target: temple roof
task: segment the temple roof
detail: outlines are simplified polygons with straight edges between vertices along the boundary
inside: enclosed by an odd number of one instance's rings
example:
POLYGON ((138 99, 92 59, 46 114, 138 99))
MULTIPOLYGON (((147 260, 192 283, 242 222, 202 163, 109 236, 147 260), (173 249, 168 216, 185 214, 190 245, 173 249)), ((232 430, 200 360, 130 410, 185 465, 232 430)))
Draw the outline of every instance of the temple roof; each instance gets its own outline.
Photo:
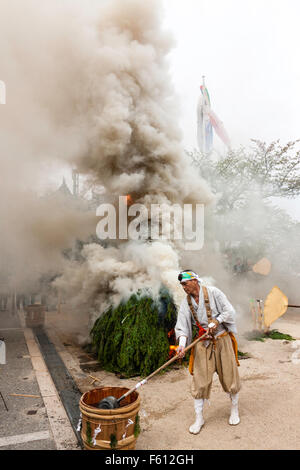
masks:
POLYGON ((66 182, 65 178, 63 176, 63 181, 61 185, 57 191, 57 193, 60 193, 64 195, 65 196, 69 196, 73 197, 73 195, 67 185, 66 182))

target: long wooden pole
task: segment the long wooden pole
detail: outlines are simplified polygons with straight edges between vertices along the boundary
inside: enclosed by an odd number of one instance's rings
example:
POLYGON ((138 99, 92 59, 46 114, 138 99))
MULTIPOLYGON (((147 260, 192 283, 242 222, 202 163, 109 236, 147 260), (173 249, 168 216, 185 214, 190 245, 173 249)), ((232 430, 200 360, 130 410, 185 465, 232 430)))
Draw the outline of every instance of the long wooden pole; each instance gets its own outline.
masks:
POLYGON ((34 395, 22 394, 9 394, 9 396, 20 397, 38 398, 41 398, 41 396, 34 395))
MULTIPOLYGON (((169 365, 174 362, 179 358, 177 353, 177 355, 172 358, 152 373, 145 379, 141 382, 139 382, 136 386, 131 389, 118 399, 118 403, 119 402, 125 398, 138 388, 149 380, 155 375, 169 365)), ((197 339, 184 349, 185 353, 191 349, 193 347, 201 340, 208 336, 208 335, 207 331, 206 333, 199 337, 197 339)))
POLYGON ((262 330, 263 330, 264 325, 263 310, 261 304, 262 304, 262 300, 260 299, 256 299, 258 310, 258 314, 259 318, 258 321, 259 329, 262 330))

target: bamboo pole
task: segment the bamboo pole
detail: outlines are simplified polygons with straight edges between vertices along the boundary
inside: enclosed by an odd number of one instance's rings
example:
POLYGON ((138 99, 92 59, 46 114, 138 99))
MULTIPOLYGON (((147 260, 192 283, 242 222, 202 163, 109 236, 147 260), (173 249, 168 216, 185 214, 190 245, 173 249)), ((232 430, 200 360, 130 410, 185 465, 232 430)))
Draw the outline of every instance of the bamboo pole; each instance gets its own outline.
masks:
MULTIPOLYGON (((178 354, 178 352, 176 355, 152 373, 145 379, 127 392, 121 397, 118 400, 119 402, 125 398, 138 388, 139 385, 142 385, 142 383, 146 383, 149 380, 155 375, 169 365, 179 359, 178 354)), ((185 353, 195 346, 198 342, 208 336, 208 335, 207 331, 206 333, 199 337, 197 339, 184 349, 185 353)))
POLYGON ((34 395, 20 394, 9 394, 9 396, 20 397, 24 397, 37 398, 41 398, 41 396, 34 395))

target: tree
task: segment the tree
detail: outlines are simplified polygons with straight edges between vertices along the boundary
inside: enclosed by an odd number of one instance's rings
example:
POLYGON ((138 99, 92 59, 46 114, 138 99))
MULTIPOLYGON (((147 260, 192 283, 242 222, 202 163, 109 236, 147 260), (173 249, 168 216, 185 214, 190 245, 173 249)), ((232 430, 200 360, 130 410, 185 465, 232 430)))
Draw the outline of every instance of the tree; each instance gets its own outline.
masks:
POLYGON ((216 194, 221 194, 222 196, 218 204, 218 211, 222 212, 244 206, 254 192, 262 199, 273 197, 283 197, 294 198, 300 194, 300 150, 294 150, 300 140, 289 142, 283 147, 278 140, 268 145, 258 140, 252 140, 252 145, 249 151, 242 147, 235 151, 231 151, 223 158, 214 160, 196 150, 187 153, 190 157, 194 165, 198 167, 204 179, 208 180, 216 194))
POLYGON ((210 231, 209 235, 219 242, 220 251, 231 260, 229 264, 231 269, 238 257, 246 261, 256 262, 261 256, 268 256, 278 261, 281 257, 288 260, 296 267, 300 255, 296 234, 299 234, 299 224, 292 220, 286 212, 276 207, 273 201, 273 197, 294 198, 300 195, 300 152, 297 148, 300 141, 289 142, 283 147, 278 140, 268 145, 264 142, 252 139, 252 147, 248 150, 242 148, 228 153, 225 157, 213 159, 197 151, 187 152, 191 159, 193 165, 197 167, 202 177, 207 180, 216 196, 216 203, 212 211, 208 211, 210 231), (293 235, 294 245, 288 242, 293 235))

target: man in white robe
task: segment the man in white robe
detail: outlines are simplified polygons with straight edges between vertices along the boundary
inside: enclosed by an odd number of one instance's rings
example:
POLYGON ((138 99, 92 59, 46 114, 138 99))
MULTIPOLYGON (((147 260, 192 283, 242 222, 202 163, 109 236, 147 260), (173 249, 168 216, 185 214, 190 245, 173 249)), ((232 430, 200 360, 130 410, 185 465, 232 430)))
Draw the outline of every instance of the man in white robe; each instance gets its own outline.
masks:
POLYGON ((193 364, 191 372, 193 376, 191 393, 194 398, 194 406, 196 414, 196 421, 188 430, 194 434, 199 433, 204 423, 203 414, 204 399, 209 399, 214 372, 218 373, 220 382, 224 391, 229 393, 232 402, 229 424, 235 425, 240 422, 238 410, 238 393, 241 387, 238 371, 237 346, 234 335, 237 331, 235 321, 236 312, 223 292, 218 288, 211 286, 206 286, 206 290, 197 274, 192 271, 184 271, 179 274, 178 278, 187 295, 181 304, 175 328, 176 337, 179 341, 178 356, 184 357, 184 348, 192 342, 192 325, 197 323, 208 332, 209 338, 197 343, 192 354, 193 364), (210 308, 208 320, 205 294, 210 308), (191 303, 191 309, 188 301, 188 296, 191 303))

